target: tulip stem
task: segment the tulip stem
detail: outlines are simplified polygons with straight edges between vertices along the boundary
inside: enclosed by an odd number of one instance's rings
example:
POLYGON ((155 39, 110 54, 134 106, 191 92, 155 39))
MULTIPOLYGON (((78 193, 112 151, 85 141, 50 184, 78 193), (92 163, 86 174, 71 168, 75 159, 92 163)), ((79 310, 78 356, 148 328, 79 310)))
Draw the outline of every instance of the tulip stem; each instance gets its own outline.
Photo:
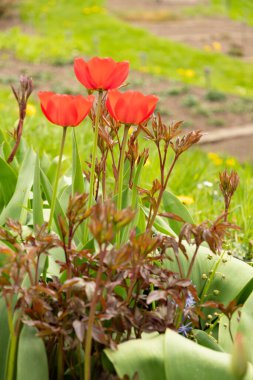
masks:
POLYGON ((63 127, 63 131, 61 143, 60 151, 57 168, 56 174, 53 191, 51 202, 51 209, 50 216, 48 224, 48 229, 50 232, 54 214, 56 201, 56 197, 58 188, 58 184, 60 175, 61 165, 63 153, 65 142, 66 137, 67 127, 63 127))
MULTIPOLYGON (((95 126, 95 131, 93 144, 92 157, 91 169, 90 176, 90 186, 88 202, 88 209, 90 208, 92 204, 93 194, 95 175, 95 168, 97 152, 98 138, 99 129, 99 125, 101 110, 103 91, 101 90, 100 89, 99 93, 97 105, 96 109, 95 126)), ((85 224, 84 235, 84 242, 87 242, 88 236, 88 223, 87 220, 85 224)))
MULTIPOLYGON (((124 133, 123 138, 120 155, 119 172, 118 183, 118 187, 117 206, 117 210, 121 210, 122 208, 122 199, 123 183, 124 165, 125 155, 126 145, 127 143, 128 133, 130 126, 129 124, 126 124, 124 128, 124 133)), ((116 244, 118 248, 120 245, 120 229, 117 233, 116 238, 116 244)))

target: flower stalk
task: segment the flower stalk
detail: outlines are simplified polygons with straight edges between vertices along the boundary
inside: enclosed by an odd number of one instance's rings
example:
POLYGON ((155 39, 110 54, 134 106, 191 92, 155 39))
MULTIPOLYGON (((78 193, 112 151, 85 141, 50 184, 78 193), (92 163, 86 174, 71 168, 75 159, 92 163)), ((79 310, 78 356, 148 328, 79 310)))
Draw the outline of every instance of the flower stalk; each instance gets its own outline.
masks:
POLYGON ((64 147, 66 138, 67 128, 68 127, 63 127, 63 131, 60 149, 59 157, 56 174, 53 191, 51 203, 51 207, 50 216, 48 224, 48 229, 50 232, 51 228, 55 209, 57 192, 58 188, 58 184, 60 175, 61 167, 62 160, 64 147))
MULTIPOLYGON (((125 153, 128 135, 129 127, 130 129, 130 124, 125 124, 124 131, 123 139, 121 148, 120 157, 119 168, 118 187, 117 206, 117 210, 121 210, 122 208, 122 199, 123 185, 124 165, 125 157, 125 153)), ((117 233, 116 238, 116 244, 118 248, 120 245, 120 229, 117 233)))
MULTIPOLYGON (((90 188, 88 202, 88 209, 91 207, 92 203, 94 186, 95 176, 95 168, 97 153, 98 140, 99 128, 99 124, 101 113, 102 103, 103 91, 99 90, 98 100, 96 110, 95 125, 95 129, 93 145, 92 156, 91 170, 90 175, 90 188)), ((84 241, 86 242, 88 238, 88 223, 86 220, 84 231, 84 241)))

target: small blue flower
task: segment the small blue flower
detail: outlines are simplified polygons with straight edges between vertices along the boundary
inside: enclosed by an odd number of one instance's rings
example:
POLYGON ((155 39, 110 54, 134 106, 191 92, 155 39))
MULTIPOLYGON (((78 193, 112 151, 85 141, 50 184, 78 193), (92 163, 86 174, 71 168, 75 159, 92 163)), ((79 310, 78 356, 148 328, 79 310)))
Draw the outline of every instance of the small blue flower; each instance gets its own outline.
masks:
POLYGON ((187 337, 188 333, 192 330, 192 326, 190 321, 189 323, 188 323, 184 325, 183 324, 179 327, 178 332, 184 336, 187 337))
POLYGON ((186 299, 185 307, 186 309, 191 307, 195 305, 196 302, 195 302, 194 298, 190 292, 188 292, 188 295, 186 299))

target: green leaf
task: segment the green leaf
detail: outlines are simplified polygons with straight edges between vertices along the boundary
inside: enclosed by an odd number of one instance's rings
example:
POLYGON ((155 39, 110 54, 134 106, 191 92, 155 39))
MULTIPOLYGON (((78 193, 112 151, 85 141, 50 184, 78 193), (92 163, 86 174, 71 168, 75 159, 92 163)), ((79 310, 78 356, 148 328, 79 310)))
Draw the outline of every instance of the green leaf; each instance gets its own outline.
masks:
POLYGON ((17 181, 17 177, 12 167, 4 160, 0 157, 0 186, 2 191, 4 203, 4 205, 7 205, 14 193, 17 181))
MULTIPOLYGON (((178 198, 170 192, 169 191, 165 191, 162 198, 163 204, 162 210, 167 211, 165 212, 170 212, 181 217, 184 221, 190 223, 194 223, 194 222, 189 212, 186 207, 182 204, 178 198)), ((182 223, 172 219, 168 219, 168 222, 170 226, 177 235, 180 233, 182 227, 182 223)))
POLYGON ((162 380, 166 380, 166 375, 164 365, 164 335, 160 335, 154 338, 133 340, 120 344, 117 350, 113 351, 109 349, 104 350, 106 354, 112 363, 118 375, 122 378, 127 373, 131 379, 137 370, 140 380, 152 380, 157 379, 162 380))
POLYGON ((35 166, 36 156, 33 150, 29 149, 27 152, 19 172, 18 178, 16 186, 15 191, 10 201, 7 205, 3 210, 0 216, 0 224, 4 224, 7 218, 18 220, 23 224, 25 224, 27 216, 27 206, 29 195, 29 193, 33 183, 33 175, 35 166))
POLYGON ((200 344, 200 345, 211 349, 216 351, 223 352, 223 350, 222 348, 212 336, 208 335, 205 331, 194 329, 192 332, 198 344, 200 344))
POLYGON ((8 354, 9 342, 10 333, 9 332, 8 319, 7 310, 4 298, 2 296, 0 299, 0 380, 5 380, 5 374, 8 354))
POLYGON ((33 194, 33 223, 34 229, 36 225, 40 226, 42 225, 44 221, 43 214, 43 205, 41 192, 40 173, 40 163, 38 155, 37 154, 34 173, 33 194))
POLYGON ((46 351, 44 343, 42 339, 36 336, 37 331, 35 328, 31 327, 25 325, 22 330, 19 340, 17 362, 17 373, 16 380, 49 380, 49 375, 47 357, 46 351))
MULTIPOLYGON (((236 380, 231 372, 231 357, 229 354, 212 350, 185 338, 173 331, 167 329, 165 334, 149 339, 139 339, 133 340, 120 344, 117 350, 113 351, 106 348, 105 352, 113 364, 117 373, 121 377, 128 375, 131 379, 137 371, 140 380, 152 380, 156 379, 163 380, 182 380, 186 379, 195 380, 201 379, 210 380, 236 380)), ((253 370, 251 365, 249 365, 247 374, 244 378, 244 380, 252 379, 253 370)))
POLYGON ((142 207, 139 204, 138 209, 138 213, 136 219, 137 217, 137 232, 140 233, 144 233, 146 229, 146 217, 142 207))
POLYGON ((74 128, 72 128, 72 194, 78 193, 80 194, 85 192, 84 180, 83 175, 81 164, 81 162, 79 154, 78 149, 75 132, 74 128))
MULTIPOLYGON (((213 281, 209 289, 206 300, 211 299, 215 301, 221 302, 226 305, 237 297, 243 289, 253 277, 253 268, 242 261, 230 256, 220 263, 213 281), (218 290, 219 294, 214 297, 213 290, 218 290)), ((192 281, 196 288, 200 296, 206 281, 201 278, 203 274, 208 275, 209 273, 214 267, 219 259, 219 256, 214 255, 207 247, 201 246, 196 257, 191 276, 192 281)), ((184 274, 186 275, 190 262, 195 250, 195 246, 190 246, 185 242, 183 242, 186 248, 189 259, 188 261, 181 252, 180 259, 184 274)), ((173 271, 178 272, 177 264, 174 259, 173 263, 167 260, 164 264, 173 271)), ((172 250, 170 256, 173 257, 173 253, 172 250)))
MULTIPOLYGON (((40 169, 41 178, 41 182, 42 188, 49 205, 51 205, 52 193, 52 187, 47 177, 43 171, 44 170, 40 169)), ((56 197, 55 211, 54 214, 54 221, 58 232, 61 236, 61 231, 59 227, 58 218, 59 215, 63 215, 61 216, 65 217, 64 211, 63 211, 59 201, 56 197)))

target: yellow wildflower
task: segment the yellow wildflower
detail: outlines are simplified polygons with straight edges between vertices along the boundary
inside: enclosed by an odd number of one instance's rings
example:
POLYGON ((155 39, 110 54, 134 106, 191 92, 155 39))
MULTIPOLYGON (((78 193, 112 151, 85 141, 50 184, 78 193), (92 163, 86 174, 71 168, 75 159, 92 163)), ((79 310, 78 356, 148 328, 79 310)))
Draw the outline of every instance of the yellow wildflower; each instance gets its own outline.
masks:
POLYGON ((151 163, 149 159, 147 159, 144 166, 147 167, 145 166, 150 166, 151 163))
POLYGON ((222 165, 223 161, 221 157, 216 153, 212 152, 210 152, 208 153, 208 157, 214 164, 214 165, 218 166, 222 165))
POLYGON ((214 50, 217 51, 221 51, 222 50, 222 46, 220 42, 216 41, 215 40, 212 44, 214 50))
POLYGON ((179 195, 181 196, 177 196, 177 197, 182 203, 186 205, 190 205, 194 203, 194 201, 193 197, 189 196, 179 195))
POLYGON ((228 158, 226 161, 226 165, 232 167, 234 167, 236 164, 236 160, 233 158, 228 158))
POLYGON ((130 135, 137 129, 134 127, 130 127, 128 131, 128 135, 130 135))
POLYGON ((91 7, 87 7, 83 8, 83 13, 86 15, 101 13, 104 13, 105 12, 104 8, 102 8, 98 6, 93 6, 91 7))
POLYGON ((29 116, 34 116, 36 113, 36 107, 30 103, 28 103, 26 109, 26 115, 29 116))
POLYGON ((193 78, 195 75, 195 71, 191 69, 187 69, 186 71, 185 69, 185 77, 189 78, 193 78))

